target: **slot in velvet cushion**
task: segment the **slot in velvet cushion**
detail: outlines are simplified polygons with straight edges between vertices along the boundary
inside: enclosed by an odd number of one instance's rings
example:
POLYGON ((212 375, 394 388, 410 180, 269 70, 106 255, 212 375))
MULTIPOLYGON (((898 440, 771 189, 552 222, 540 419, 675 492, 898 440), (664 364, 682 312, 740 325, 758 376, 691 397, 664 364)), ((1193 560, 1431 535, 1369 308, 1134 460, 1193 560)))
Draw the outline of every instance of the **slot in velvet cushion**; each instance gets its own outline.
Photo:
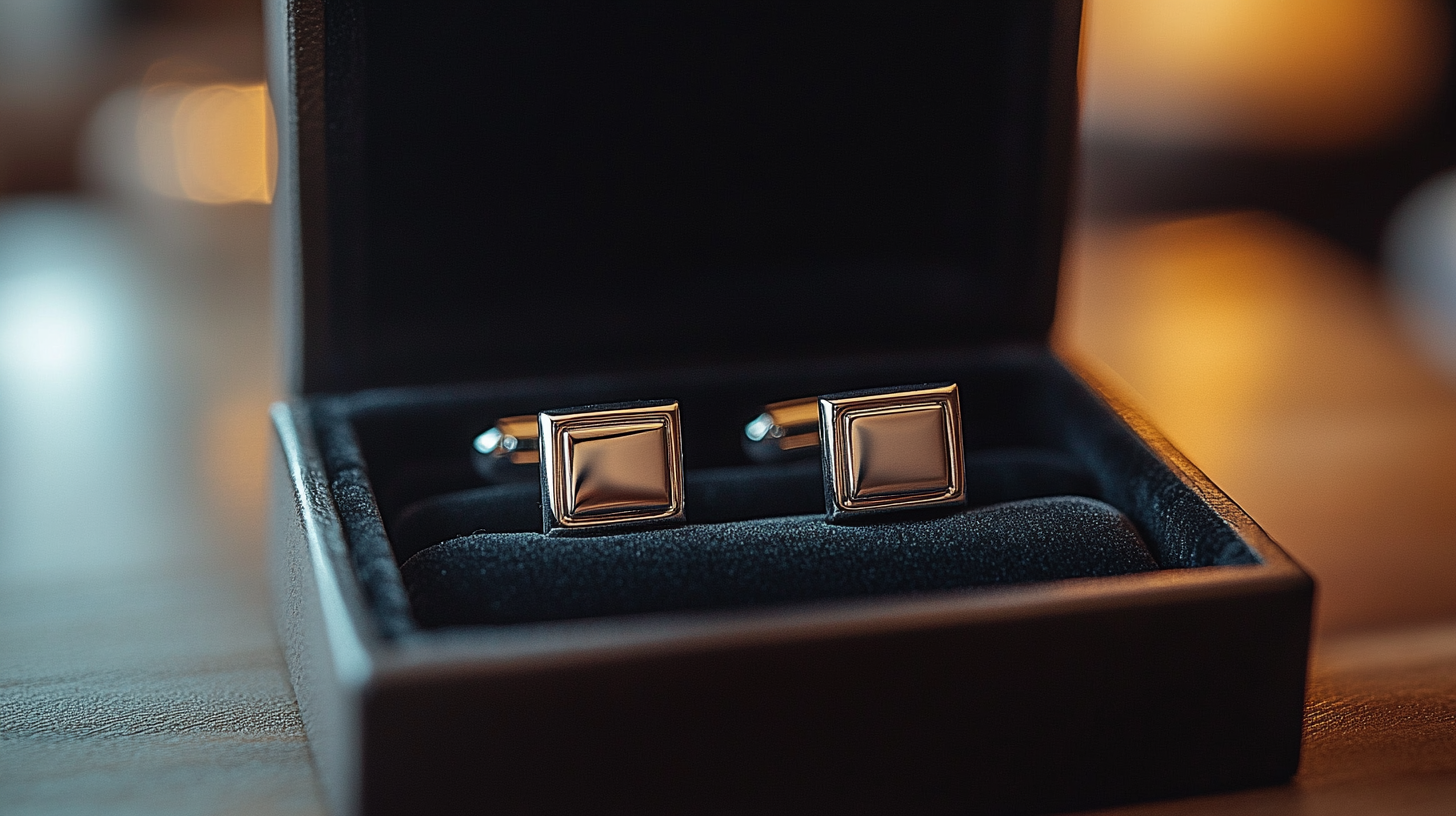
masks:
POLYGON ((584 538, 551 538, 535 532, 470 535, 423 549, 401 567, 417 620, 423 625, 501 624, 687 609, 726 608, 809 600, 955 589, 975 586, 1133 573, 1159 568, 1128 518, 1105 503, 1081 497, 1062 496, 1007 503, 932 518, 855 527, 830 525, 817 516, 782 517, 584 538))
MULTIPOLYGON (((697 525, 773 517, 824 513, 824 497, 820 467, 817 459, 772 465, 689 470, 685 476, 687 519, 697 525)), ((413 503, 402 509, 389 525, 391 544, 400 563, 428 547, 450 539, 478 532, 538 532, 542 527, 539 483, 534 482, 496 485, 436 495, 413 503)), ((1074 459, 1058 451, 1033 448, 1009 448, 970 452, 966 455, 965 474, 967 504, 976 506, 1055 495, 1098 496, 1096 480, 1074 459)))

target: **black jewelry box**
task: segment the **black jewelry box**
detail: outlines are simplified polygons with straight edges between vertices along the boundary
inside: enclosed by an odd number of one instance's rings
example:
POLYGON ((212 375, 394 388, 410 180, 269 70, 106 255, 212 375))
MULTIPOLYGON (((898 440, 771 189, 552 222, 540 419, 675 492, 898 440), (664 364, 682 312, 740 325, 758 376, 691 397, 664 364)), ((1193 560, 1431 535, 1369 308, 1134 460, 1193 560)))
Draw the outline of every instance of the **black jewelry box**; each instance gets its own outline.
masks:
POLYGON ((1296 771, 1314 584, 1244 513, 1133 412, 1062 364, 1048 348, 1075 124, 1078 2, 964 3, 387 2, 383 0, 268 0, 271 87, 280 125, 276 236, 282 313, 294 398, 275 406, 274 575, 279 629, 322 785, 335 812, 1046 812, 1279 783, 1296 771), (834 391, 933 381, 956 381, 962 390, 969 509, 935 518, 888 518, 854 528, 825 526, 816 464, 753 465, 736 436, 761 403, 834 391), (585 403, 660 398, 681 402, 689 526, 606 539, 545 539, 520 519, 541 516, 529 487, 483 485, 469 462, 469 440, 498 417, 585 403))

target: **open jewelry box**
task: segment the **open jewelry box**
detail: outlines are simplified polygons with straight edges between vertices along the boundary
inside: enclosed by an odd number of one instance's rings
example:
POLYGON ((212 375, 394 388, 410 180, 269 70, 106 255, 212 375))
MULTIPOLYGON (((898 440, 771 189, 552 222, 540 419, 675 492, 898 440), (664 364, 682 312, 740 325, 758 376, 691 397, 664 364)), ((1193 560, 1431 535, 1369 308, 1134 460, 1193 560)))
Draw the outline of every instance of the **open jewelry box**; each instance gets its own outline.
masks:
POLYGON ((282 308, 295 397, 276 406, 273 567, 279 627, 320 780, 335 812, 1048 812, 1282 782, 1298 762, 1313 583, 1246 515, 1129 409, 1089 385, 1047 349, 1074 137, 1077 2, 592 3, 269 0, 270 81, 281 130, 277 218, 282 308), (887 518, 853 528, 826 525, 817 464, 753 465, 737 438, 762 403, 835 391, 947 380, 961 386, 969 507, 937 518, 887 518), (470 439, 500 417, 579 404, 660 397, 681 402, 688 526, 615 538, 547 539, 530 487, 485 485, 470 466, 470 439))

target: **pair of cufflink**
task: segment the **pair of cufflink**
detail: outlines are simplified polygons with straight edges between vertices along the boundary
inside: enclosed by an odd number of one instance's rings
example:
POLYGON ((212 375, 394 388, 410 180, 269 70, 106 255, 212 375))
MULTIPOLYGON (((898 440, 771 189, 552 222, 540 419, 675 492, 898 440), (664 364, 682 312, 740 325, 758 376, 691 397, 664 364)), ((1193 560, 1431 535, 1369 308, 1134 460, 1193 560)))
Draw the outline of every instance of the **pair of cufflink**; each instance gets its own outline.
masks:
MULTIPOLYGON (((543 528, 547 534, 595 534, 675 525, 686 521, 679 404, 673 401, 610 404, 543 411, 538 414, 504 418, 474 439, 475 463, 481 474, 494 480, 540 478, 542 488, 543 528)), ((817 446, 821 457, 828 522, 847 523, 890 512, 964 505, 963 448, 958 388, 952 383, 857 391, 771 404, 744 429, 745 448, 755 461, 768 462, 805 455, 817 446)))

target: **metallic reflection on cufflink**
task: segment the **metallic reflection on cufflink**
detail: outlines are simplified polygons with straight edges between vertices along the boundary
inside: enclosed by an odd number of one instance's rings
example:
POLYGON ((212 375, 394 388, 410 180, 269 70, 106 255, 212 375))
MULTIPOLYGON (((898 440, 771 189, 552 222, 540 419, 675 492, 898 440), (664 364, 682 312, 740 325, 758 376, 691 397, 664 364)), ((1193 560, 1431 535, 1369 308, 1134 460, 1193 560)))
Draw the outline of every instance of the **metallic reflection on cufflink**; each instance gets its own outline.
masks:
POLYGON ((547 411, 539 414, 540 470, 543 489, 543 528, 547 534, 591 533, 672 525, 684 521, 684 489, 679 406, 675 401, 627 403, 547 411))
POLYGON ((819 410, 817 398, 811 397, 772 403, 764 406, 763 412, 744 428, 743 447, 750 459, 759 463, 769 463, 818 456, 819 432, 819 410))
POLYGON ((523 481, 535 481, 540 478, 536 466, 539 461, 537 416, 533 414, 501 418, 489 429, 477 436, 472 442, 474 467, 480 476, 492 482, 523 481))
POLYGON ((910 509, 960 505, 965 503, 963 476, 964 458, 958 390, 955 383, 853 392, 824 396, 818 399, 828 522, 848 522, 859 516, 910 509))

